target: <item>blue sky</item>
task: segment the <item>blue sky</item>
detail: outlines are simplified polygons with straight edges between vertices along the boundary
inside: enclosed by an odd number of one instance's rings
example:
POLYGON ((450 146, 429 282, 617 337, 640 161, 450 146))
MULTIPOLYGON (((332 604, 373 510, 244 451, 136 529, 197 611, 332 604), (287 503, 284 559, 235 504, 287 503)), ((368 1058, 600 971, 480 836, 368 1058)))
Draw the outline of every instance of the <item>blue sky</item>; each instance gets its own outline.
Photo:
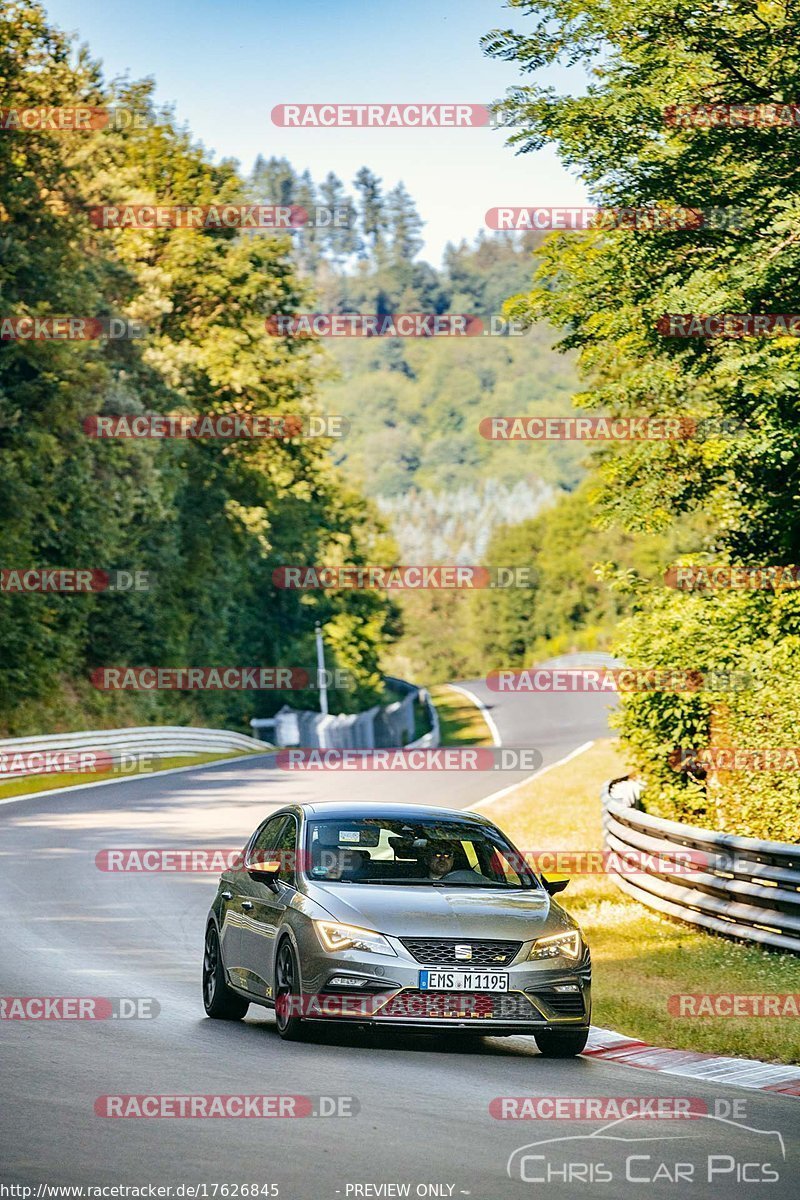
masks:
POLYGON ((233 156, 249 171, 257 154, 286 156, 299 171, 307 167, 317 180, 333 169, 347 184, 364 163, 383 179, 386 190, 402 178, 426 223, 424 256, 437 263, 446 241, 473 237, 483 224, 486 210, 497 205, 560 205, 586 202, 583 187, 562 168, 552 150, 517 157, 505 144, 502 131, 489 129, 391 130, 365 129, 281 129, 271 124, 270 113, 274 104, 292 102, 489 102, 521 78, 513 64, 488 59, 480 53, 479 38, 495 26, 523 29, 531 21, 495 0, 406 0, 401 5, 381 0, 299 0, 281 3, 271 0, 74 0, 44 0, 51 20, 62 29, 77 32, 104 64, 107 75, 155 76, 158 101, 174 104, 178 119, 187 122, 195 137, 219 156, 233 156))

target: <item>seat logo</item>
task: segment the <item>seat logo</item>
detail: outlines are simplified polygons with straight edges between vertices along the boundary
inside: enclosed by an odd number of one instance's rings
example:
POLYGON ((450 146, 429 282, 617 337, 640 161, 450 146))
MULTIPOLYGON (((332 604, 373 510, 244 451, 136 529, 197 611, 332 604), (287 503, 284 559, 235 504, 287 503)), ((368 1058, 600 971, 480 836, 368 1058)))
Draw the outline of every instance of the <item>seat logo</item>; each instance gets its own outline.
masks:
POLYGON ((459 961, 470 961, 473 955, 472 946, 467 944, 456 944, 454 953, 455 955, 455 959, 459 961))

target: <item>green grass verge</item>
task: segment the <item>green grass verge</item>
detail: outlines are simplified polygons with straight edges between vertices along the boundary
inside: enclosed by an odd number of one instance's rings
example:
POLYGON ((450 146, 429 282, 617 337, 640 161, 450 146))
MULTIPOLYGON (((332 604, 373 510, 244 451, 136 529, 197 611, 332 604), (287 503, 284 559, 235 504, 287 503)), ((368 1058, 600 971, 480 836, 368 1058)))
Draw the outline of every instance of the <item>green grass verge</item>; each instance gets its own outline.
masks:
POLYGON ((490 746, 494 744, 491 733, 479 707, 470 699, 462 693, 454 690, 446 685, 438 685, 429 689, 430 695, 439 717, 442 746, 490 746))
MULTIPOLYGON (((668 997, 682 993, 797 993, 800 968, 797 957, 732 942, 663 918, 624 896, 609 876, 597 874, 574 877, 558 900, 578 921, 592 949, 593 962, 594 1023, 656 1045, 787 1063, 800 1063, 800 1020, 776 1017, 677 1017, 668 1012, 668 997)), ((523 850, 595 850, 602 847, 600 792, 603 781, 626 772, 617 744, 609 739, 491 805, 487 811, 523 850)))
POLYGON ((153 774, 176 767, 199 765, 210 762, 249 755, 248 751, 232 751, 225 753, 171 756, 157 759, 153 768, 149 770, 80 773, 76 772, 55 773, 22 777, 0 784, 0 799, 33 793, 60 789, 64 787, 98 782, 102 780, 117 780, 153 774))

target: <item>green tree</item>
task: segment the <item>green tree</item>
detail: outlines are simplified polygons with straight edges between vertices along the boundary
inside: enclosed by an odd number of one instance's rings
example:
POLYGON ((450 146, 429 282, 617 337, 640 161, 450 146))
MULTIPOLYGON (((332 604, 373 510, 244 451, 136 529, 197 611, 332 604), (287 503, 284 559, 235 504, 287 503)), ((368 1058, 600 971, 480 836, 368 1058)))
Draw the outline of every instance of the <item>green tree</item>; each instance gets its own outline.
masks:
MULTIPOLYGON (((783 105, 795 101, 800 81, 797 6, 775 2, 715 4, 708 0, 680 13, 670 1, 524 0, 511 7, 536 20, 529 32, 497 30, 483 41, 488 53, 511 61, 528 75, 560 64, 583 65, 590 84, 578 94, 559 93, 552 84, 533 82, 511 89, 503 110, 518 130, 509 139, 522 153, 553 142, 565 163, 581 175, 597 205, 695 214, 686 228, 601 228, 546 238, 533 290, 509 303, 509 312, 546 317, 563 332, 561 346, 576 351, 587 383, 580 404, 622 416, 675 415, 728 423, 728 430, 680 440, 620 444, 596 456, 602 518, 642 535, 668 529, 684 514, 697 513, 701 547, 713 558, 749 563, 786 564, 800 561, 795 479, 800 461, 797 338, 780 336, 730 339, 670 337, 658 323, 664 313, 774 313, 794 311, 800 278, 800 241, 796 228, 800 202, 800 132, 795 125, 753 120, 740 126, 667 120, 672 105, 783 105)), ((689 596, 631 580, 636 607, 619 645, 632 667, 750 668, 755 682, 738 695, 643 693, 624 697, 620 723, 632 755, 669 811, 761 836, 800 836, 791 813, 800 798, 797 776, 763 775, 745 785, 757 795, 756 805, 742 803, 743 778, 713 771, 700 785, 670 768, 676 752, 710 745, 778 746, 800 719, 800 691, 786 649, 796 644, 796 600, 793 595, 732 593, 689 596)))
POLYGON ((389 234, 390 260, 393 266, 411 262, 421 250, 424 243, 421 234, 423 224, 412 198, 401 181, 388 194, 386 200, 386 216, 389 234))
POLYGON ((290 207, 296 201, 296 191, 298 184, 297 173, 287 159, 273 156, 267 160, 260 153, 257 157, 249 179, 250 189, 255 199, 264 203, 290 207))
POLYGON ((265 317, 310 306, 311 296, 298 277, 288 236, 247 236, 230 229, 95 230, 85 216, 88 205, 146 201, 197 205, 244 201, 248 189, 232 162, 215 163, 152 102, 153 82, 105 86, 98 66, 83 53, 73 62, 68 40, 50 28, 39 5, 25 2, 0 12, 0 73, 6 81, 4 105, 23 107, 117 102, 140 118, 129 127, 86 134, 11 135, 0 139, 0 226, 4 252, 0 288, 3 314, 117 314, 144 322, 145 338, 118 342, 0 341, 0 560, 4 567, 70 566, 148 570, 155 580, 152 592, 124 595, 2 595, 0 724, 17 733, 40 730, 44 720, 80 725, 149 720, 198 720, 243 725, 249 716, 271 713, 285 701, 316 706, 316 695, 231 692, 121 696, 93 694, 85 679, 96 664, 312 666, 314 620, 322 620, 330 643, 329 666, 349 668, 356 688, 331 697, 342 710, 374 703, 381 693, 380 653, 396 632, 396 610, 379 594, 284 593, 273 584, 273 570, 286 563, 325 562, 344 552, 351 561, 369 561, 382 532, 373 510, 332 467, 326 446, 312 439, 101 441, 85 436, 81 422, 95 413, 169 412, 309 415, 316 411, 317 357, 309 345, 265 336, 265 317))
POLYGON ((375 261, 381 264, 385 251, 385 239, 387 227, 387 219, 380 179, 364 165, 356 174, 354 183, 359 199, 359 213, 363 238, 375 261))
POLYGON ((347 193, 342 182, 334 172, 329 172, 320 185, 320 195, 322 203, 331 213, 331 222, 322 232, 322 238, 325 249, 335 269, 337 269, 358 250, 359 244, 355 223, 356 213, 352 199, 347 193))

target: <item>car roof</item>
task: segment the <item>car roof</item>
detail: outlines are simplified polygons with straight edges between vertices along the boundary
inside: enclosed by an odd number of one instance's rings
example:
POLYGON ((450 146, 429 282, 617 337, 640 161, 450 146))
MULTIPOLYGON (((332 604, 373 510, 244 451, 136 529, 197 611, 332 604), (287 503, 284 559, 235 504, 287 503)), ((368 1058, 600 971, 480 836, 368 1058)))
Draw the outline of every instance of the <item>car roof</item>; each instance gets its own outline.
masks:
POLYGON ((492 824, 489 818, 471 811, 428 805, 361 801, 314 801, 287 805, 285 811, 300 811, 307 817, 356 819, 360 817, 414 820, 447 819, 463 819, 488 825, 492 824))

